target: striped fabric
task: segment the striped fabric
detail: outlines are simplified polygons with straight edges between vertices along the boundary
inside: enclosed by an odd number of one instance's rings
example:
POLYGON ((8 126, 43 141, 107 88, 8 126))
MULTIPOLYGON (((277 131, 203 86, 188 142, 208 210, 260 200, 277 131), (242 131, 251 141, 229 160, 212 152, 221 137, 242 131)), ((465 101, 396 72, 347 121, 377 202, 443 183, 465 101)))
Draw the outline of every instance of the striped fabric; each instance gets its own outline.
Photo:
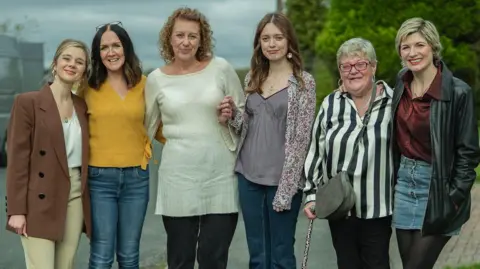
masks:
POLYGON ((305 165, 306 183, 304 190, 306 196, 306 203, 315 200, 316 185, 322 182, 326 182, 341 171, 347 171, 350 161, 353 162, 350 173, 356 196, 355 210, 357 217, 364 219, 378 218, 392 215, 393 173, 393 164, 390 146, 391 126, 391 106, 393 91, 386 83, 380 81, 384 86, 385 90, 377 96, 373 104, 372 113, 362 138, 357 137, 363 125, 362 118, 358 115, 353 101, 347 94, 336 91, 324 99, 313 128, 311 142, 305 165), (354 140, 359 138, 357 154, 352 158, 354 140))

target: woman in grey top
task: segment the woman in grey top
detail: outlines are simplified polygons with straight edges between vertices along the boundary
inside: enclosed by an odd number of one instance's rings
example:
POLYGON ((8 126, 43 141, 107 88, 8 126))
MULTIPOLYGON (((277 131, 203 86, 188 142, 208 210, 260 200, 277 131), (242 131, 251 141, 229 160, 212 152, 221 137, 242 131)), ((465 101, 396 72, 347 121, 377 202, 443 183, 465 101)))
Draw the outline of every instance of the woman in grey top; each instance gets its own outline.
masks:
POLYGON ((298 49, 298 45, 292 25, 283 14, 273 13, 265 16, 259 23, 254 40, 254 52, 251 62, 251 69, 245 80, 247 97, 245 113, 238 112, 230 98, 226 97, 220 106, 220 122, 226 122, 240 133, 239 152, 235 168, 239 179, 239 196, 246 232, 250 256, 250 268, 282 268, 289 269, 296 268, 294 252, 294 240, 296 223, 302 199, 302 192, 298 190, 304 186, 302 170, 308 146, 310 132, 314 119, 316 98, 314 81, 311 75, 303 71, 298 49))

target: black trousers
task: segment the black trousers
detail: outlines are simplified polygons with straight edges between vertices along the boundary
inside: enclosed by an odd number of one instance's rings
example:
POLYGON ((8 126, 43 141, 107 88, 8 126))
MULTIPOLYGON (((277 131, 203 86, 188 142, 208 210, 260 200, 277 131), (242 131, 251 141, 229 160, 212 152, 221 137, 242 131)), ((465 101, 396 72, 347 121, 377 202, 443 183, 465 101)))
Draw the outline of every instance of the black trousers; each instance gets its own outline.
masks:
POLYGON ((336 251, 337 259, 338 269, 390 269, 389 252, 390 239, 392 234, 391 221, 391 216, 375 219, 361 219, 354 217, 349 217, 348 219, 333 221, 329 221, 333 245, 336 251))
POLYGON ((163 221, 167 236, 167 261, 169 269, 194 269, 196 255, 200 269, 227 269, 228 255, 229 248, 238 222, 238 214, 213 214, 189 217, 171 217, 163 216, 163 221))

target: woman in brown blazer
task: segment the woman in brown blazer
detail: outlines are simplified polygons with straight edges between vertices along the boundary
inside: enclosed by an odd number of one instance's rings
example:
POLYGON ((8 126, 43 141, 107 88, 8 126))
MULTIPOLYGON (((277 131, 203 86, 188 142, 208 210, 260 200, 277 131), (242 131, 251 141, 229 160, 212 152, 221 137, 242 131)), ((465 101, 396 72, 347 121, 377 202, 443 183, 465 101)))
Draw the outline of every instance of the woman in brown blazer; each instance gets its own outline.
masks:
POLYGON ((9 162, 7 168, 7 229, 20 235, 28 269, 68 269, 73 268, 74 259, 82 231, 90 235, 90 203, 87 185, 87 169, 89 152, 87 108, 84 100, 71 93, 74 87, 85 87, 89 59, 87 46, 82 42, 68 39, 63 41, 58 47, 51 65, 53 80, 38 91, 27 92, 17 96, 13 105, 8 130, 8 150, 9 162))

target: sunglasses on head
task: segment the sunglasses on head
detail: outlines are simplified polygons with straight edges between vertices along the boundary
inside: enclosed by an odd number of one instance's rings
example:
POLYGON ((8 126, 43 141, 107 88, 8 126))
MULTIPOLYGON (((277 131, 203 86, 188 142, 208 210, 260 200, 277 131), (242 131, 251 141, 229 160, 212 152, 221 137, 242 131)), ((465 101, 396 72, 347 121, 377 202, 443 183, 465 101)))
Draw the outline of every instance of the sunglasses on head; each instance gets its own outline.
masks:
POLYGON ((111 22, 99 25, 96 27, 96 31, 97 31, 101 28, 108 25, 117 25, 123 28, 122 22, 120 21, 113 21, 115 22, 111 22))

